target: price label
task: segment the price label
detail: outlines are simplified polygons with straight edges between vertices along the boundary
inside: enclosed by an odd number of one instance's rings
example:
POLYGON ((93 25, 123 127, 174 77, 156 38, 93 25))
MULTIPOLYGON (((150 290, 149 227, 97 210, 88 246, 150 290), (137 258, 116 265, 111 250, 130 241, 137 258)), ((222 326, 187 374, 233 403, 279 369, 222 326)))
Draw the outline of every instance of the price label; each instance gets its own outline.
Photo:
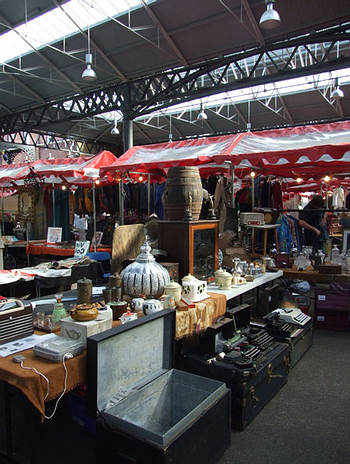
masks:
POLYGON ((318 300, 321 301, 326 301, 326 296, 324 295, 318 295, 318 300))
POLYGON ((74 257, 79 258, 80 258, 84 256, 88 253, 90 245, 90 241, 76 241, 75 248, 74 257))

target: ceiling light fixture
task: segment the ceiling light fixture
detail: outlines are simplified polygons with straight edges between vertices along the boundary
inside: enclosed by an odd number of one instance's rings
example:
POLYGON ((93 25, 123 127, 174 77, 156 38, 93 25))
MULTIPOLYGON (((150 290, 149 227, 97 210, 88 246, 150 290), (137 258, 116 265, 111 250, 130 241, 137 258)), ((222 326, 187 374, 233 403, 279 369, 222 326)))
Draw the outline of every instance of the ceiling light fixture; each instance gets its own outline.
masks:
POLYGON ((296 180, 296 181, 299 185, 303 180, 302 178, 298 177, 296 180))
MULTIPOLYGON (((92 67, 93 58, 91 53, 90 46, 90 21, 88 21, 87 36, 87 46, 88 44, 87 53, 85 56, 85 59, 86 67, 82 74, 82 79, 86 81, 93 81, 97 79, 96 73, 92 67)), ((88 8, 90 7, 88 4, 88 8)))
POLYGON ((262 15, 260 19, 259 24, 262 28, 267 29, 272 29, 279 26, 280 24, 280 16, 278 12, 273 8, 273 4, 275 3, 275 0, 265 0, 266 8, 266 10, 262 15))
POLYGON ((203 107, 203 103, 201 103, 200 106, 200 111, 197 117, 197 121, 207 120, 208 118, 208 117, 203 107))
POLYGON ((114 126, 111 130, 111 135, 119 135, 120 132, 117 126, 117 112, 115 112, 114 122, 114 126))
POLYGON ((344 97, 344 92, 340 89, 339 82, 339 78, 337 77, 334 82, 334 88, 332 92, 331 93, 331 98, 335 100, 338 100, 344 97))

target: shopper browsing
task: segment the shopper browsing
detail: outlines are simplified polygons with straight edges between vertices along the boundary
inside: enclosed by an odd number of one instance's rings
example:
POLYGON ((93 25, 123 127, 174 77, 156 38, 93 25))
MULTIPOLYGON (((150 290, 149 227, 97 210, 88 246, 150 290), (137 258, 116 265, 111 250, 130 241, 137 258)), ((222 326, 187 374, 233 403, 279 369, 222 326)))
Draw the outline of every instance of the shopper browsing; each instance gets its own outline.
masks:
POLYGON ((315 195, 299 214, 299 224, 304 230, 304 245, 308 246, 312 246, 314 250, 322 248, 324 242, 327 238, 326 219, 326 215, 324 210, 325 204, 321 195, 315 195))

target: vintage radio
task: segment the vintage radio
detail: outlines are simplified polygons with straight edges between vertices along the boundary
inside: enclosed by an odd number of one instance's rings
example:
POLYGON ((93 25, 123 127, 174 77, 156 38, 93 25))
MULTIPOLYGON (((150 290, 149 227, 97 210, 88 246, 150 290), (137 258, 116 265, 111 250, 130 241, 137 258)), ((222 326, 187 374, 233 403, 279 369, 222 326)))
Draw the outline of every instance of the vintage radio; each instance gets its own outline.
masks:
POLYGON ((265 223, 264 217, 264 213, 248 212, 243 212, 241 213, 240 214, 240 219, 241 225, 264 225, 265 223))
POLYGON ((9 299, 0 302, 0 344, 6 343, 18 339, 23 338, 32 334, 33 334, 33 311, 31 305, 25 306, 23 304, 20 300, 14 299, 9 299))

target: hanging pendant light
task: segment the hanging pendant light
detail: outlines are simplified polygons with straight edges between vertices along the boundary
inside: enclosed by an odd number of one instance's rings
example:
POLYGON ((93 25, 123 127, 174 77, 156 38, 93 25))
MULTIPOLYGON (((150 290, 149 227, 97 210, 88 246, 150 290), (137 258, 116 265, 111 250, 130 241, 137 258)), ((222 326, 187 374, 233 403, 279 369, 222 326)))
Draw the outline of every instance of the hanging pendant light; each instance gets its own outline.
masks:
POLYGON ((336 78, 335 79, 334 88, 331 94, 331 98, 335 100, 338 100, 343 98, 344 96, 344 92, 340 89, 339 85, 339 81, 338 77, 336 78))
POLYGON ((202 102, 200 106, 200 111, 197 117, 197 121, 207 120, 208 118, 208 117, 203 107, 203 106, 202 102))
POLYGON ((97 79, 96 73, 92 67, 92 55, 91 53, 87 53, 85 59, 86 67, 82 74, 82 79, 86 81, 93 81, 97 79))
POLYGON ((267 9, 262 15, 260 19, 259 24, 262 28, 267 29, 272 29, 279 26, 280 24, 280 16, 278 12, 273 8, 273 4, 275 3, 275 0, 265 0, 265 2, 267 9))
POLYGON ((117 113, 115 112, 114 122, 114 126, 111 130, 111 135, 119 135, 120 132, 117 126, 117 113))
POLYGON ((111 135, 119 135, 120 133, 120 132, 116 125, 111 129, 111 135))
POLYGON ((93 59, 90 48, 90 22, 88 22, 87 35, 87 52, 85 56, 85 59, 86 67, 82 74, 82 79, 86 81, 92 81, 96 80, 97 76, 96 73, 92 67, 92 63, 93 59))

